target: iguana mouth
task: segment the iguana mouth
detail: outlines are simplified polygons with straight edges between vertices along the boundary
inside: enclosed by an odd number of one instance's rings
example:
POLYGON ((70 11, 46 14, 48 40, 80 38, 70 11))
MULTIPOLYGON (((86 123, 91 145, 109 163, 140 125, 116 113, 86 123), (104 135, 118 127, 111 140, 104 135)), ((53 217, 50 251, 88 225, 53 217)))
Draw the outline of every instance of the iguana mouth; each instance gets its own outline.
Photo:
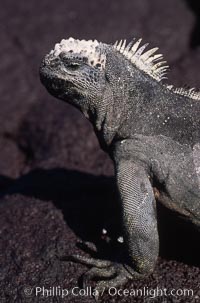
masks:
POLYGON ((62 79, 60 78, 56 75, 52 75, 49 73, 45 71, 44 71, 40 73, 40 77, 41 81, 46 88, 52 93, 56 94, 57 95, 61 93, 63 94, 65 92, 69 89, 75 86, 69 81, 66 81, 66 79, 62 79), (51 81, 49 81, 50 79, 51 77, 51 81))

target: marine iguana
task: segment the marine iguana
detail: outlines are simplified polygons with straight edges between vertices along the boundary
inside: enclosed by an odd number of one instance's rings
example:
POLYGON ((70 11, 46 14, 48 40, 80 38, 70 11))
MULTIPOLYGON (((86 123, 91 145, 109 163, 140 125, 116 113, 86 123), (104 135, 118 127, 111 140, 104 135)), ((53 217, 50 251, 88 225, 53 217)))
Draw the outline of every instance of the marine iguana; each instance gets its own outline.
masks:
POLYGON ((121 203, 121 216, 124 242, 127 252, 127 262, 122 264, 115 262, 75 256, 74 260, 93 266, 86 274, 87 278, 99 278, 96 288, 116 286, 126 283, 128 279, 142 278, 152 273, 158 256, 159 246, 159 240, 157 226, 157 214, 153 186, 156 181, 158 200, 167 207, 182 215, 198 226, 200 225, 200 93, 193 89, 187 90, 162 83, 168 68, 161 54, 156 54, 158 48, 146 50, 147 44, 140 46, 141 40, 134 39, 131 43, 126 44, 126 40, 110 45, 91 40, 87 41, 70 38, 59 42, 51 52, 45 56, 40 68, 40 77, 43 84, 52 95, 77 107, 92 123, 102 149, 109 154, 114 163, 116 181, 121 203))

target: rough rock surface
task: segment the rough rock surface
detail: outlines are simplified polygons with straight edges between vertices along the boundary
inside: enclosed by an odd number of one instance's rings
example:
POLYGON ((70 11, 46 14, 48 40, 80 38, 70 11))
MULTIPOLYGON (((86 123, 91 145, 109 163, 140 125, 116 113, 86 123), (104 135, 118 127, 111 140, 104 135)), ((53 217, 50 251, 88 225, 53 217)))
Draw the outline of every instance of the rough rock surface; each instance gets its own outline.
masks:
MULTIPOLYGON (((110 234, 114 235, 118 234, 116 195, 112 177, 113 173, 112 163, 99 147, 91 126, 77 110, 52 98, 39 83, 38 69, 42 56, 53 47, 54 43, 70 36, 87 39, 92 38, 111 43, 120 38, 142 37, 153 46, 158 46, 171 66, 168 82, 180 86, 185 84, 200 87, 200 6, 197 1, 189 0, 147 0, 123 1, 61 0, 56 2, 51 0, 29 1, 22 0, 18 2, 9 0, 2 3, 0 13, 1 29, 0 34, 1 44, 0 53, 1 57, 0 72, 1 79, 0 92, 1 100, 0 123, 0 228, 0 302, 95 302, 90 295, 75 296, 70 293, 77 284, 78 277, 85 271, 87 267, 63 261, 63 256, 76 252, 82 253, 80 246, 76 247, 77 239, 92 241, 98 245, 100 257, 111 256, 116 249, 113 243, 105 243, 100 236, 104 222, 112 221, 110 234), (63 299, 59 296, 42 297, 42 295, 34 296, 35 286, 50 289, 57 287, 69 290, 69 294, 63 299), (32 288, 33 293, 29 296, 26 287, 32 288)), ((159 296, 153 299, 148 296, 139 296, 135 297, 105 294, 102 298, 104 302, 200 302, 199 233, 189 224, 184 222, 165 209, 159 207, 159 225, 161 242, 160 257, 154 273, 144 281, 136 281, 128 284, 126 289, 164 289, 192 289, 195 296, 159 296)))

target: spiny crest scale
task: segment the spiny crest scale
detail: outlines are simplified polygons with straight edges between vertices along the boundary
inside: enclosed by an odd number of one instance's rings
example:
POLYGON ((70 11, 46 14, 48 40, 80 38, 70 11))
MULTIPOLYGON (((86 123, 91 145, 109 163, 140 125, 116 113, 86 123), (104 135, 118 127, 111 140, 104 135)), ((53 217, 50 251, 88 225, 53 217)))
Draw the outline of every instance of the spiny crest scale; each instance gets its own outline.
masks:
POLYGON ((167 88, 176 94, 181 95, 186 97, 191 98, 195 100, 200 100, 200 92, 195 90, 195 88, 188 88, 190 89, 182 88, 176 88, 172 85, 167 85, 167 88))
POLYGON ((126 40, 121 40, 118 44, 117 40, 113 47, 126 58, 132 63, 140 69, 155 79, 160 82, 161 80, 166 78, 165 76, 167 71, 169 67, 170 66, 166 65, 166 61, 160 61, 163 59, 163 55, 159 54, 155 54, 155 53, 158 49, 159 48, 154 48, 149 50, 145 52, 144 51, 148 44, 144 44, 143 46, 140 46, 142 39, 137 40, 137 42, 134 38, 133 41, 126 46, 126 40))
POLYGON ((88 63, 92 66, 97 67, 101 70, 105 68, 106 56, 102 51, 101 44, 96 40, 87 40, 89 41, 84 40, 80 40, 72 38, 68 38, 70 39, 62 39, 61 42, 56 44, 54 48, 54 49, 49 53, 55 55, 53 56, 58 56, 61 52, 65 51, 66 52, 82 55, 88 59, 88 63))

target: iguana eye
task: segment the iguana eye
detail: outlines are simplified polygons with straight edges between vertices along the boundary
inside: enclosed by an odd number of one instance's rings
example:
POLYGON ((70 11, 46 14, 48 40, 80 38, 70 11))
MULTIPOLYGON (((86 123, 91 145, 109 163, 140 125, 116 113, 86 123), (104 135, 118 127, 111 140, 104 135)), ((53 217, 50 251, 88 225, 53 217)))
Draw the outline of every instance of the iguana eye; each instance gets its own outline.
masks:
POLYGON ((72 61, 66 54, 65 52, 61 52, 59 56, 66 67, 72 70, 75 70, 79 68, 80 67, 80 63, 76 61, 72 61))
POLYGON ((80 64, 76 62, 65 62, 65 65, 66 67, 71 69, 72 70, 77 70, 80 66, 80 64))

